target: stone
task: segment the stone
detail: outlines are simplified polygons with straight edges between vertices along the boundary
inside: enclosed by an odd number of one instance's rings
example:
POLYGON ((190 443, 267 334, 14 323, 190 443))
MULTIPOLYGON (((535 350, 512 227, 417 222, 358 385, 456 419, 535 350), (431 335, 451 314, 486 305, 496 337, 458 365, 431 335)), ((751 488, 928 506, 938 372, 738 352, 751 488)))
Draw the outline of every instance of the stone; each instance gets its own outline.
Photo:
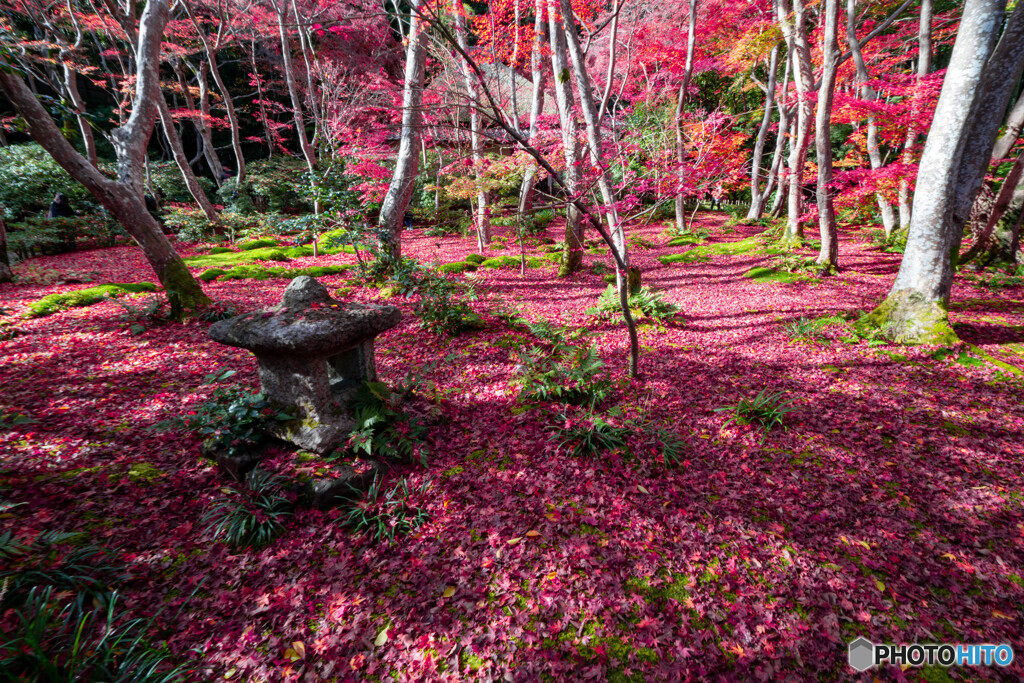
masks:
POLYGON ((279 306, 242 315, 213 324, 208 332, 211 338, 223 344, 247 349, 256 356, 262 390, 268 399, 297 415, 297 420, 276 423, 272 428, 273 435, 319 454, 329 453, 342 443, 356 425, 349 404, 362 383, 376 380, 374 340, 377 335, 397 325, 402 317, 397 307, 359 304, 334 300, 323 285, 312 277, 299 276, 289 284, 279 306))

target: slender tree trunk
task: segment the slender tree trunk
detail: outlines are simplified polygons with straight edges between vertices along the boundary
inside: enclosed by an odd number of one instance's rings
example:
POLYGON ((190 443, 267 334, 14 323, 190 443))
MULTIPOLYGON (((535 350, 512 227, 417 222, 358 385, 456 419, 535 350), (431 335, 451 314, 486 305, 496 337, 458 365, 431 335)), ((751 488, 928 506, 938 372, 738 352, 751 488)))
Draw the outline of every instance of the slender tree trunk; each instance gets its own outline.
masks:
POLYGON ((290 42, 288 35, 287 25, 290 21, 288 4, 283 2, 277 13, 282 55, 282 62, 285 78, 291 101, 293 112, 293 118, 299 142, 300 149, 311 173, 315 171, 316 161, 315 154, 307 136, 301 100, 295 75, 290 42))
POLYGON ((839 0, 825 0, 825 11, 823 41, 823 73, 817 101, 815 138, 818 167, 817 184, 817 200, 821 246, 816 263, 830 272, 838 268, 838 240, 836 218, 831 186, 833 175, 831 136, 831 114, 841 53, 838 45, 839 0))
POLYGON ((770 126, 775 99, 776 81, 776 74, 780 47, 777 43, 771 51, 768 68, 768 81, 765 90, 765 109, 760 127, 755 142, 751 166, 751 203, 746 218, 750 220, 756 220, 761 217, 767 197, 768 187, 763 193, 760 184, 761 168, 765 144, 770 126))
MULTIPOLYGON (((573 66, 577 88, 580 98, 580 106, 585 122, 590 160, 592 165, 599 170, 597 182, 604 205, 604 212, 615 247, 620 257, 617 261, 624 263, 628 270, 624 272, 617 269, 617 285, 621 293, 627 290, 629 259, 623 227, 618 215, 611 177, 604 159, 597 105, 595 104, 589 75, 587 71, 585 58, 573 20, 571 18, 568 23, 564 24, 568 50, 573 66)), ((570 0, 561 0, 562 17, 572 17, 572 8, 570 0)))
MULTIPOLYGON (((531 58, 531 66, 533 87, 531 102, 529 130, 528 139, 532 144, 538 128, 538 120, 544 109, 546 73, 542 62, 544 46, 547 34, 543 0, 535 0, 535 35, 531 58)), ((532 161, 525 170, 519 197, 519 214, 524 214, 532 210, 536 178, 540 166, 532 161)))
POLYGON ((812 60, 807 28, 807 12, 803 0, 782 0, 778 0, 778 17, 780 26, 793 62, 793 78, 797 93, 796 115, 796 137, 792 140, 789 159, 788 218, 784 242, 800 242, 803 238, 803 225, 800 220, 803 210, 803 178, 811 136, 813 107, 811 96, 814 84, 812 60))
POLYGON ((675 203, 676 232, 684 232, 686 228, 685 209, 685 198, 681 188, 683 168, 686 158, 685 142, 683 132, 684 104, 686 95, 692 75, 695 38, 697 0, 689 0, 687 49, 683 80, 678 91, 675 114, 675 145, 676 161, 678 165, 677 175, 679 187, 676 192, 675 203))
POLYGON ((8 283, 13 281, 13 273, 10 266, 7 244, 6 226, 1 215, 0 218, 0 283, 8 283))
POLYGON ((397 264, 401 258, 401 232, 404 222, 404 215, 409 203, 418 168, 419 157, 418 152, 422 123, 422 103, 425 73, 426 51, 422 20, 419 14, 419 0, 414 0, 407 39, 406 60, 404 75, 403 102, 401 136, 395 170, 381 207, 379 225, 382 235, 384 256, 392 264, 397 264))
POLYGON ((604 90, 601 98, 598 116, 598 121, 603 122, 607 109, 610 98, 613 83, 617 57, 617 40, 619 13, 621 4, 620 0, 613 0, 608 52, 609 53, 604 90))
MULTIPOLYGON (((922 0, 920 10, 918 38, 918 51, 917 80, 920 84, 922 78, 930 73, 932 60, 932 36, 933 0, 922 0)), ((911 222, 912 212, 912 199, 909 182, 905 177, 900 183, 898 198, 900 231, 908 231, 911 222)), ((910 119, 911 123, 907 133, 902 160, 903 164, 912 164, 919 131, 913 126, 918 113, 915 107, 911 112, 910 119)))
POLYGON ((970 249, 957 260, 962 266, 984 252, 1000 251, 998 241, 993 241, 992 236, 996 228, 1010 209, 1017 194, 1024 190, 1024 150, 1016 160, 1005 178, 989 214, 987 221, 976 237, 970 249))
POLYGON ((199 88, 200 108, 202 114, 200 118, 202 122, 200 132, 203 139, 203 153, 219 188, 224 183, 224 171, 212 139, 212 130, 208 122, 211 117, 211 111, 209 99, 209 91, 207 78, 208 62, 202 61, 196 72, 197 80, 199 88))
POLYGON ((1020 137, 1024 124, 1024 92, 1021 92, 1007 119, 1003 134, 999 137, 993 150, 992 158, 993 162, 1007 158, 1020 137))
POLYGON ((275 151, 268 114, 267 115, 266 102, 262 85, 262 78, 258 71, 255 52, 256 46, 256 42, 254 39, 250 44, 250 58, 257 89, 258 105, 265 139, 268 146, 268 158, 272 158, 275 151))
MULTIPOLYGON (((778 184, 769 214, 776 219, 781 210, 782 202, 785 192, 780 180, 784 170, 786 142, 790 137, 792 110, 783 99, 778 104, 779 117, 777 138, 771 166, 762 196, 765 203, 778 184)), ((788 54, 787 58, 781 92, 784 99, 788 91, 789 79, 791 68, 791 60, 788 54)))
POLYGON ((582 265, 584 242, 582 215, 573 200, 579 197, 581 192, 580 151, 573 93, 569 68, 566 59, 566 38, 557 5, 551 4, 548 9, 552 64, 555 85, 556 101, 561 125, 565 164, 565 190, 569 193, 565 234, 565 249, 558 276, 564 277, 576 272, 582 265))
POLYGON ((116 217, 141 248, 163 286, 175 313, 207 304, 209 300, 146 208, 143 199, 144 164, 145 150, 158 112, 160 39, 167 21, 168 7, 166 0, 148 0, 139 23, 134 108, 127 121, 110 133, 118 158, 118 182, 107 179, 65 139, 50 116, 22 79, 0 57, 0 89, 25 121, 30 134, 74 178, 84 185, 102 205, 116 217))
POLYGON ((904 257, 888 298, 861 323, 881 327, 893 339, 921 343, 952 343, 957 337, 948 324, 947 309, 951 291, 954 262, 970 208, 981 185, 1011 93, 1024 67, 1024 6, 1019 3, 1004 24, 1005 6, 1001 0, 967 0, 956 40, 918 172, 915 203, 904 257))
MULTIPOLYGON (((490 242, 490 222, 488 193, 483 186, 483 177, 482 172, 484 163, 482 125, 477 76, 470 68, 466 60, 460 58, 460 65, 463 76, 463 84, 466 89, 470 120, 471 149, 474 166, 474 171, 478 188, 474 223, 476 227, 478 249, 482 252, 490 242)), ((452 8, 457 39, 461 50, 468 52, 468 43, 465 19, 461 3, 455 3, 452 8)))
POLYGON ((219 216, 203 190, 190 165, 188 159, 165 100, 162 95, 157 100, 160 118, 164 134, 171 148, 174 159, 181 173, 190 193, 211 223, 217 223, 219 216))
POLYGON ((236 168, 235 173, 237 184, 241 185, 245 180, 246 174, 246 164, 241 145, 240 128, 237 114, 233 102, 231 94, 228 90, 221 76, 216 62, 218 51, 207 52, 210 68, 210 72, 222 97, 229 125, 236 168))
MULTIPOLYGON (((857 0, 847 0, 847 41, 855 64, 860 98, 871 103, 878 99, 877 93, 867 83, 870 78, 856 34, 856 12, 857 0)), ((877 170, 883 166, 877 123, 874 116, 868 115, 866 126, 866 139, 867 151, 871 168, 877 170)), ((890 240, 896 227, 897 217, 892 205, 880 191, 875 196, 878 204, 886 239, 890 240)))

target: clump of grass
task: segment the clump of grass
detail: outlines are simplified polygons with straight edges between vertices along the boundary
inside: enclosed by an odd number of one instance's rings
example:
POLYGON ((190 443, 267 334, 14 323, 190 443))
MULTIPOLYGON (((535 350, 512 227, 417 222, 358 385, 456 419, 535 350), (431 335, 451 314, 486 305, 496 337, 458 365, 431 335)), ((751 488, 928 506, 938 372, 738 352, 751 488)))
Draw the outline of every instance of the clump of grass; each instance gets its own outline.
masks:
POLYGON ((255 469, 245 476, 245 489, 228 488, 224 489, 228 496, 217 500, 209 512, 203 517, 203 521, 208 523, 207 529, 214 539, 222 539, 232 546, 241 547, 262 547, 273 541, 284 531, 283 520, 291 515, 293 507, 292 497, 284 494, 284 479, 259 469, 255 469))
POLYGON ((792 340, 815 341, 825 338, 824 328, 831 326, 844 326, 847 322, 841 316, 835 315, 815 319, 802 317, 783 326, 786 333, 792 340))
POLYGON ((762 389, 753 399, 743 398, 737 404, 716 409, 715 412, 724 412, 731 413, 731 417, 726 421, 725 426, 734 423, 742 425, 758 425, 766 432, 783 424, 785 416, 795 410, 792 406, 793 400, 784 400, 784 392, 769 393, 767 389, 762 389))
POLYGON ((344 519, 344 524, 358 533, 364 533, 375 542, 385 541, 389 543, 399 536, 411 533, 428 521, 431 516, 425 510, 413 504, 411 500, 417 497, 423 497, 431 483, 426 481, 418 487, 411 487, 407 478, 403 477, 389 490, 382 489, 380 478, 376 477, 362 499, 353 505, 344 519))
POLYGON ((74 291, 47 295, 29 305, 26 317, 44 317, 60 311, 76 307, 83 307, 93 305, 106 299, 131 294, 136 294, 157 291, 156 285, 144 281, 143 283, 129 283, 107 284, 74 291))
POLYGON ((601 452, 625 449, 630 429, 613 425, 598 415, 592 415, 582 420, 572 420, 563 415, 557 424, 548 429, 557 443, 557 447, 564 450, 572 457, 594 456, 601 452))

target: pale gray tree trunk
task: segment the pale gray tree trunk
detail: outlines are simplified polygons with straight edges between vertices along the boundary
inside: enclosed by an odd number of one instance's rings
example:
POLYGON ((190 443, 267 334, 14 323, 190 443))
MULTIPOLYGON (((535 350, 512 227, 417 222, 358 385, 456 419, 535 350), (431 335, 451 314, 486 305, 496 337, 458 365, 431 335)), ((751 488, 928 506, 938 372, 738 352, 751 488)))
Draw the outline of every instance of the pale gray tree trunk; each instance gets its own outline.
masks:
POLYGON ((404 216, 410 200, 413 187, 418 171, 420 138, 422 125, 422 108, 426 55, 424 28, 419 12, 419 0, 414 0, 413 9, 410 15, 409 32, 407 37, 406 60, 404 76, 402 122, 401 135, 395 169, 387 192, 382 203, 378 224, 380 229, 385 259, 396 265, 401 259, 401 232, 404 222, 404 216))
MULTIPOLYGON (((688 11, 688 23, 687 46, 683 80, 678 91, 675 114, 675 134, 676 160, 679 166, 677 173, 681 182, 682 168, 686 158, 685 142, 683 132, 684 104, 686 95, 692 75, 695 38, 697 0, 689 0, 688 11)), ((686 228, 686 221, 684 204, 685 200, 681 187, 675 198, 675 219, 677 232, 684 232, 686 228)))
MULTIPOLYGON (((786 104, 785 100, 780 100, 778 106, 779 114, 778 131, 773 158, 763 195, 766 202, 778 184, 769 213, 773 218, 777 218, 780 213, 786 193, 785 188, 779 180, 783 173, 786 158, 785 151, 786 143, 790 139, 793 109, 786 104)), ((788 91, 789 79, 791 71, 791 59, 788 54, 781 91, 784 97, 788 91)))
POLYGON ((770 126, 775 102, 776 76, 780 47, 777 43, 771 51, 768 67, 768 77, 767 84, 764 88, 765 94, 765 109, 755 142, 751 164, 751 203, 746 216, 747 220, 756 220, 761 217, 767 198, 767 194, 770 190, 766 188, 762 192, 760 177, 765 144, 770 126))
POLYGON ((293 111, 293 117, 300 148, 310 173, 315 172, 316 162, 315 153, 309 141, 305 127, 305 121, 301 99, 295 75, 294 65, 291 50, 291 45, 288 34, 288 25, 291 20, 289 14, 289 6, 286 1, 282 0, 277 9, 278 26, 282 53, 282 65, 293 111))
POLYGON ((1024 5, 1018 4, 1004 25, 1005 5, 1001 0, 967 0, 956 40, 918 172, 915 203, 904 257, 889 296, 861 323, 881 326, 888 336, 903 341, 923 343, 952 343, 957 337, 948 324, 947 309, 951 291, 954 263, 970 208, 981 185, 1009 99, 1024 66, 1024 5))
POLYGON ((1021 92, 1007 119, 1003 134, 999 137, 993 150, 992 159, 995 161, 1007 158, 1019 138, 1024 127, 1024 92, 1021 92))
POLYGON ((162 128, 171 149, 173 157, 181 173, 189 191, 207 218, 212 223, 217 223, 219 216, 206 195, 192 169, 163 95, 161 94, 157 100, 162 128))
MULTIPOLYGON (((573 66, 577 88, 580 98, 580 108, 584 118, 587 136, 590 161, 593 166, 599 170, 597 182, 604 205, 605 215, 614 246, 620 257, 617 261, 626 265, 626 272, 616 268, 616 279, 620 295, 628 296, 627 285, 629 258, 623 227, 618 214, 610 173, 604 160, 598 108, 594 101, 592 89, 584 55, 574 23, 571 19, 565 26, 565 32, 568 50, 573 66)), ((572 17, 572 8, 570 0, 561 0, 562 17, 572 17)))
POLYGON ((565 163, 565 189, 568 194, 565 236, 565 249, 558 275, 564 277, 578 271, 582 264, 584 241, 582 215, 573 200, 581 197, 580 150, 570 71, 566 59, 566 38, 561 18, 549 7, 548 12, 552 65, 557 107, 560 121, 565 163))
MULTIPOLYGON (((535 37, 531 55, 531 67, 533 87, 531 102, 528 140, 532 144, 537 133, 539 116, 543 113, 545 97, 546 71, 543 67, 543 53, 547 35, 544 8, 544 0, 535 0, 535 16, 534 23, 535 37)), ((519 197, 519 214, 524 214, 532 210, 533 206, 534 191, 539 165, 532 160, 525 170, 519 197)))
POLYGON ((23 80, 0 57, 0 89, 25 121, 30 134, 70 175, 84 185, 102 205, 116 217, 140 247, 163 285, 175 313, 207 304, 209 300, 163 233, 157 222, 147 211, 143 199, 144 165, 145 151, 158 113, 160 41, 168 15, 167 0, 148 0, 140 20, 136 56, 135 105, 127 121, 110 133, 118 158, 118 182, 106 178, 65 139, 50 116, 23 80))
POLYGON ((207 122, 212 115, 211 111, 207 75, 209 67, 207 61, 202 61, 195 71, 199 90, 199 100, 202 124, 201 133, 203 140, 203 154, 219 187, 224 183, 224 174, 223 167, 213 143, 211 126, 207 122))
POLYGON ((6 225, 1 215, 0 218, 0 283, 8 283, 13 281, 13 273, 10 266, 7 245, 6 225))
MULTIPOLYGON (((861 99, 874 102, 879 96, 867 83, 870 77, 856 34, 856 12, 857 0, 847 0, 847 41, 854 60, 861 99)), ((877 122, 874 116, 868 115, 866 126, 866 141, 868 157, 872 169, 879 169, 883 166, 877 122)), ((886 239, 890 240, 897 225, 897 217, 892 205, 880 191, 876 197, 886 239)))
MULTIPOLYGON (((470 120, 470 129, 471 151, 474 164, 474 171, 478 187, 474 221, 476 228, 478 250, 482 252, 490 242, 490 213, 488 192, 482 185, 482 165, 484 161, 481 106, 477 77, 464 58, 460 58, 460 66, 463 76, 463 83, 466 90, 470 120)), ((468 52, 468 40, 465 19, 462 13, 462 3, 456 0, 453 9, 456 36, 459 46, 464 52, 468 52)), ((500 73, 497 82, 500 83, 500 73)))
MULTIPOLYGON (((918 60, 916 73, 918 82, 931 71, 932 57, 932 36, 933 0, 922 0, 920 9, 918 35, 918 60)), ((912 196, 908 179, 901 179, 898 197, 900 230, 905 231, 909 229, 912 215, 912 196)), ((909 127, 904 145, 902 160, 904 164, 912 163, 919 133, 914 124, 914 120, 918 114, 917 109, 912 109, 910 117, 911 123, 909 127)))
POLYGON ((788 51, 792 55, 793 77, 797 95, 796 112, 796 137, 791 142, 789 161, 788 194, 788 217, 784 242, 800 242, 803 238, 803 226, 800 220, 803 210, 803 177, 813 125, 813 106, 811 99, 814 83, 813 70, 807 25, 807 12, 803 0, 778 0, 777 6, 779 24, 786 42, 788 51))
POLYGON ((825 11, 822 52, 823 56, 822 79, 818 92, 815 128, 815 141, 818 166, 816 191, 821 245, 816 264, 831 272, 838 268, 838 240, 836 218, 831 187, 833 176, 831 137, 831 114, 841 53, 838 45, 839 0, 824 0, 825 11))

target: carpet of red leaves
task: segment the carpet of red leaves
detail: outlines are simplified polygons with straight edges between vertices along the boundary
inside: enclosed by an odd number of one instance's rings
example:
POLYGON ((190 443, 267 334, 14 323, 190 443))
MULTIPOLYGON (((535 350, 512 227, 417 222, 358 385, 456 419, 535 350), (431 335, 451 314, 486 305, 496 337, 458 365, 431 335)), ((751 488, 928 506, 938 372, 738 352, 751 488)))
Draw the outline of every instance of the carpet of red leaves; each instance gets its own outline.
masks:
MULTIPOLYGON (((34 259, 17 267, 21 283, 0 286, 0 298, 21 335, 0 343, 0 415, 18 413, 36 421, 0 431, 0 490, 6 499, 25 504, 0 517, 0 531, 30 537, 43 530, 85 531, 96 544, 115 549, 134 577, 122 588, 126 605, 135 615, 155 615, 161 630, 153 635, 194 668, 195 680, 457 680, 465 679, 807 680, 848 677, 845 643, 861 634, 876 642, 1011 642, 1019 654, 1009 670, 951 669, 961 680, 1024 674, 1024 381, 982 356, 1019 364, 1024 334, 1024 289, 987 290, 958 276, 950 317, 969 348, 937 359, 933 349, 841 341, 839 331, 819 343, 792 341, 782 326, 799 318, 865 311, 885 297, 900 258, 874 250, 862 231, 846 230, 840 250, 843 272, 834 277, 792 284, 759 283, 742 276, 765 256, 722 256, 697 264, 661 265, 656 256, 685 249, 657 246, 632 252, 646 282, 682 308, 680 323, 641 326, 641 380, 625 380, 627 338, 623 328, 585 315, 605 285, 593 272, 557 280, 553 266, 534 270, 481 270, 469 276, 482 296, 473 306, 493 324, 485 331, 447 339, 419 330, 411 301, 391 299, 405 312, 402 324, 378 339, 378 366, 384 381, 400 379, 411 368, 454 353, 432 373, 446 420, 432 429, 430 465, 405 471, 414 484, 430 479, 429 524, 392 544, 373 544, 338 524, 338 512, 300 511, 279 540, 263 550, 236 552, 205 537, 200 519, 226 481, 200 454, 196 435, 150 429, 205 399, 201 378, 225 367, 239 371, 232 381, 255 386, 255 361, 248 353, 210 342, 203 322, 160 326, 133 336, 118 305, 107 302, 34 320, 17 319, 27 303, 47 293, 86 285, 41 285, 47 272, 97 272, 101 283, 154 279, 137 249, 128 246, 34 259), (687 443, 682 463, 668 468, 643 453, 578 460, 559 452, 545 430, 551 414, 516 408, 513 348, 529 342, 485 313, 513 303, 527 317, 586 327, 619 385, 614 401, 631 417, 641 410, 687 443), (753 427, 724 426, 728 416, 715 410, 766 389, 787 392, 797 410, 765 438, 753 427), (126 474, 139 461, 158 467, 164 476, 134 483, 126 474), (284 656, 301 641, 304 657, 284 656)), ((212 298, 244 310, 277 303, 285 282, 242 280, 204 286, 212 298)), ((474 250, 471 239, 429 237, 410 230, 404 251, 424 262, 454 262, 474 250)), ((699 218, 719 242, 753 235, 754 227, 721 233, 721 216, 699 218)), ((632 235, 663 246, 663 226, 635 228, 632 235)), ((898 679, 917 675, 891 667, 876 675, 898 679)), ((376 301, 377 290, 354 288, 353 298, 376 301)), ((294 264, 345 262, 341 254, 294 264)), ((332 288, 346 281, 336 276, 323 279, 332 288)), ((587 254, 588 266, 608 256, 587 254)))

